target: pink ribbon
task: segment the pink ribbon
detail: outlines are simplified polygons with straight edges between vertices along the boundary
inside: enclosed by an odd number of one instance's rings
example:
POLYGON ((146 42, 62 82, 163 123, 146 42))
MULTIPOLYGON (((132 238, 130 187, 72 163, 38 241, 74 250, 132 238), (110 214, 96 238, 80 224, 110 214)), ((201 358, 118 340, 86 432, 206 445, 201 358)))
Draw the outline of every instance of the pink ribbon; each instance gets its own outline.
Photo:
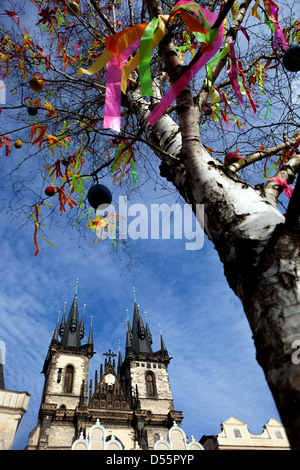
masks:
POLYGON ((274 39, 274 43, 275 48, 280 50, 282 48, 281 47, 286 50, 288 46, 282 30, 278 22, 278 15, 279 7, 271 0, 265 0, 265 4, 269 4, 271 8, 272 16, 273 14, 273 19, 269 18, 273 23, 275 27, 274 39))
POLYGON ((288 198, 291 198, 292 192, 293 194, 294 187, 287 184, 286 180, 282 178, 276 177, 270 179, 274 179, 278 185, 282 186, 285 193, 288 198))
POLYGON ((138 39, 127 47, 123 52, 121 52, 119 57, 115 56, 108 62, 107 71, 107 82, 105 100, 105 105, 103 127, 107 129, 112 129, 119 133, 121 129, 121 89, 122 67, 124 66, 128 59, 137 48, 141 39, 138 39))
MULTIPOLYGON (((188 84, 199 70, 216 54, 218 50, 221 46, 223 41, 223 23, 219 29, 219 30, 215 39, 211 45, 211 48, 204 53, 197 62, 194 63, 191 68, 180 77, 170 89, 149 115, 148 119, 151 125, 154 126, 172 102, 176 99, 179 94, 188 84)), ((218 16, 217 14, 212 13, 200 6, 202 12, 206 19, 209 23, 214 24, 218 16)), ((183 0, 177 3, 187 3, 183 0)))
POLYGON ((240 88, 240 85, 238 81, 238 73, 237 62, 234 48, 234 44, 231 37, 229 41, 230 51, 231 65, 232 79, 234 90, 238 99, 239 103, 239 104, 243 105, 243 99, 240 88))

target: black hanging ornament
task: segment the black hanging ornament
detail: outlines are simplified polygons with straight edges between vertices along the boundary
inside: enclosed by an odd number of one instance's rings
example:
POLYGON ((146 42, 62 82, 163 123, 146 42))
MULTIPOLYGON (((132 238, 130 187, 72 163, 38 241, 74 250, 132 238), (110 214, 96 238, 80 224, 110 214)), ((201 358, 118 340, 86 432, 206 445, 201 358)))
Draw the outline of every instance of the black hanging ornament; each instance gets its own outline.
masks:
POLYGON ((111 204, 112 200, 112 195, 110 190, 105 186, 101 184, 96 184, 89 189, 87 197, 90 205, 95 209, 97 209, 100 205, 102 210, 106 208, 111 204))
POLYGON ((28 109, 28 114, 32 116, 38 115, 37 114, 37 108, 32 106, 29 106, 28 109))
POLYGON ((285 69, 291 72, 296 72, 300 71, 300 44, 295 44, 291 46, 290 46, 285 52, 283 56, 283 65, 285 69))

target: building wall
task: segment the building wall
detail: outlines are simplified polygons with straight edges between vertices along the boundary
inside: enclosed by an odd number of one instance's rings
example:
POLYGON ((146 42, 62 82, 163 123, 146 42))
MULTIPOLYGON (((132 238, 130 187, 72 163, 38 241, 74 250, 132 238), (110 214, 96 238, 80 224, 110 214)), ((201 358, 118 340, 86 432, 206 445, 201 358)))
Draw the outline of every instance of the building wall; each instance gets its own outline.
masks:
POLYGON ((138 396, 141 404, 141 408, 152 411, 153 413, 162 414, 167 414, 169 411, 174 409, 173 401, 167 368, 165 364, 161 364, 152 362, 138 361, 133 361, 130 365, 130 371, 132 388, 135 390, 136 384, 138 389, 138 396), (155 395, 150 397, 147 391, 146 378, 147 372, 151 372, 154 376, 155 386, 155 395))
POLYGON ((64 406, 68 409, 74 409, 78 404, 82 389, 82 382, 84 379, 86 386, 88 382, 89 360, 86 356, 56 352, 53 357, 50 366, 45 386, 45 391, 44 402, 49 403, 58 404, 57 408, 64 406), (66 368, 69 365, 73 366, 74 370, 73 384, 72 393, 64 393, 64 389, 66 368))
POLYGON ((27 411, 30 395, 26 392, 19 392, 7 390, 0 390, 0 450, 11 450, 16 432, 23 416, 27 411))
POLYGON ((218 435, 214 436, 203 437, 200 442, 201 442, 206 450, 285 450, 289 450, 290 448, 289 442, 284 427, 280 422, 273 418, 271 418, 265 426, 262 434, 258 435, 253 434, 249 431, 246 423, 234 417, 232 417, 220 425, 222 430, 218 435))

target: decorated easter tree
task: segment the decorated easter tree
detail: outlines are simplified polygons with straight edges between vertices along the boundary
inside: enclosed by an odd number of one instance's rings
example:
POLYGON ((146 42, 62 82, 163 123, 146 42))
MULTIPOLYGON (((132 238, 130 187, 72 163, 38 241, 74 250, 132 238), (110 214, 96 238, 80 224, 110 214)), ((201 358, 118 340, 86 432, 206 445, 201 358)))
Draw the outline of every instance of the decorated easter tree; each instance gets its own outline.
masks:
POLYGON ((26 165, 35 172, 34 187, 18 180, 16 197, 26 193, 30 207, 22 206, 22 212, 32 222, 35 255, 39 254, 39 243, 52 243, 45 236, 46 227, 42 223, 54 214, 67 214, 67 222, 88 230, 95 230, 100 241, 112 226, 117 239, 117 215, 112 220, 95 212, 96 204, 109 203, 113 186, 121 184, 131 191, 143 186, 143 168, 157 164, 157 177, 165 179, 197 213, 197 204, 205 205, 204 230, 219 254, 229 285, 241 300, 251 328, 259 362, 264 372, 293 449, 300 449, 300 372, 297 348, 300 337, 300 242, 299 230, 300 184, 297 175, 300 169, 299 98, 297 94, 297 74, 300 70, 300 24, 292 5, 278 5, 272 0, 211 0, 206 2, 150 0, 73 0, 28 0, 25 21, 24 12, 13 3, 1 16, 2 28, 0 33, 1 79, 7 88, 8 98, 2 108, 0 141, 3 164, 12 181, 19 172, 26 173, 26 165), (26 154, 18 160, 13 157, 26 150, 26 154))

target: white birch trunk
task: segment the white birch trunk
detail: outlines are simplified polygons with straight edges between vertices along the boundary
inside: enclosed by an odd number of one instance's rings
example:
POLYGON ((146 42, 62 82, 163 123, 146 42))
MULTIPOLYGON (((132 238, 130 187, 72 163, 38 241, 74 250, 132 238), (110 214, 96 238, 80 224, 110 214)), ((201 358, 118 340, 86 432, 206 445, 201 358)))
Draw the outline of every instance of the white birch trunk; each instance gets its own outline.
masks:
MULTIPOLYGON (((199 131, 199 108, 195 106, 188 86, 177 98, 177 112, 180 124, 176 125, 167 112, 152 129, 147 119, 149 112, 149 103, 141 97, 138 86, 130 89, 127 95, 131 109, 135 114, 149 142, 155 145, 155 152, 162 161, 161 172, 177 189, 187 203, 191 204, 196 215, 196 204, 204 204, 205 208, 204 230, 215 247, 224 266, 224 271, 229 284, 242 303, 252 331, 257 354, 257 361, 262 367, 293 449, 300 450, 300 366, 293 363, 294 341, 300 339, 300 235, 298 229, 287 231, 284 217, 278 210, 273 196, 249 185, 240 179, 212 157, 202 146, 199 131)), ((181 71, 171 39, 167 38, 160 44, 160 53, 164 60, 169 77, 173 82, 181 71)), ((240 5, 240 11, 235 20, 236 24, 232 29, 238 29, 250 4, 249 0, 240 5)), ((149 13, 151 17, 161 13, 159 0, 147 1, 149 13)), ((155 97, 159 99, 159 87, 155 87, 155 97)))
MULTIPOLYGON (((172 182, 182 196, 195 210, 196 204, 205 204, 205 232, 215 247, 224 266, 224 271, 229 284, 242 303, 252 331, 257 353, 257 361, 262 367, 293 449, 300 449, 300 373, 299 366, 293 363, 294 341, 300 338, 300 253, 299 232, 289 233, 284 226, 284 216, 277 210, 272 199, 268 199, 261 191, 250 186, 228 171, 203 148, 198 137, 198 125, 191 125, 187 138, 180 133, 177 126, 167 114, 152 129, 147 120, 149 102, 142 103, 137 89, 127 95, 148 139, 163 151, 157 151, 158 156, 162 159, 162 175, 172 182), (175 161, 165 158, 164 151, 172 155, 175 161)), ((184 114, 193 113, 193 109, 188 105, 184 114)))

